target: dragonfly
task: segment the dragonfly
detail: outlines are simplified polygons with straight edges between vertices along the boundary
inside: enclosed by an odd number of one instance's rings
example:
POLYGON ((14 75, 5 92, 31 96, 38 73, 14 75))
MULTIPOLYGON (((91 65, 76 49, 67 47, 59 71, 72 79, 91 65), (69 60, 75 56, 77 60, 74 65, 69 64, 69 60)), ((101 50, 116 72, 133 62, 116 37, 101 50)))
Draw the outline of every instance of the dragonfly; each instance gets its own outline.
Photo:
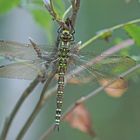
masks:
MULTIPOLYGON (((0 78, 11 78, 18 79, 33 80, 38 74, 42 83, 43 83, 50 73, 56 70, 57 79, 58 79, 57 83, 58 85, 57 90, 57 94, 56 105, 57 103, 56 112, 55 123, 58 128, 60 122, 62 105, 63 101, 64 87, 65 82, 65 77, 67 73, 72 73, 70 79, 76 78, 82 81, 88 77, 95 82, 107 77, 116 77, 117 73, 113 74, 114 71, 123 66, 123 70, 126 70, 130 68, 135 65, 135 61, 131 58, 127 56, 120 56, 116 55, 114 56, 110 56, 92 65, 87 65, 90 61, 91 57, 93 58, 92 54, 84 51, 79 51, 80 44, 73 41, 73 32, 71 33, 67 32, 67 30, 62 29, 59 34, 61 41, 58 46, 54 48, 49 46, 49 51, 42 49, 42 45, 37 45, 31 40, 31 44, 24 44, 16 42, 10 41, 0 41, 0 59, 4 58, 4 60, 8 60, 8 64, 0 65, 0 78), (75 69, 82 69, 77 73, 75 73, 75 69), (66 41, 66 35, 69 40, 70 41, 66 41)), ((47 44, 46 47, 47 49, 47 44)))
POLYGON ((135 65, 135 61, 130 57, 112 56, 108 57, 93 65, 89 65, 90 59, 93 58, 92 54, 87 52, 82 52, 80 49, 81 44, 75 42, 74 35, 75 33, 73 16, 75 17, 75 11, 72 17, 73 18, 68 18, 62 22, 58 21, 60 26, 58 30, 57 41, 55 45, 52 45, 52 47, 45 45, 46 50, 42 49, 42 46, 37 44, 29 38, 31 44, 24 44, 16 42, 10 41, 6 41, 0 40, 0 58, 3 58, 9 61, 7 64, 0 65, 0 77, 6 78, 25 79, 30 80, 34 79, 38 74, 39 76, 40 82, 44 82, 47 78, 51 72, 56 71, 57 79, 57 86, 56 109, 55 124, 55 128, 59 129, 60 122, 61 118, 61 113, 63 101, 64 88, 66 81, 65 77, 67 73, 71 73, 71 78, 77 77, 77 79, 89 77, 93 80, 98 80, 102 78, 116 76, 116 74, 112 74, 113 70, 117 69, 121 66, 125 70, 126 70, 135 65), (77 73, 75 73, 75 69, 79 68, 81 70, 77 73))

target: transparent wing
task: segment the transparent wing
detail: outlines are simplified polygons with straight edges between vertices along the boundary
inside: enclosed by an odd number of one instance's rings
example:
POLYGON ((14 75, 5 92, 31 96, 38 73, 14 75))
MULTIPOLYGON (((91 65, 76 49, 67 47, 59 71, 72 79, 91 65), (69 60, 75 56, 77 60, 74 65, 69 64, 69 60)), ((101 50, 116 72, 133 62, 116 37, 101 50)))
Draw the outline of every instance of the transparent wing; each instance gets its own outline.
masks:
POLYGON ((5 65, 0 66, 0 77, 5 78, 23 79, 30 80, 34 79, 38 74, 41 76, 43 76, 45 69, 45 68, 41 62, 40 62, 41 60, 37 61, 29 61, 21 62, 5 65))
MULTIPOLYGON (((0 56, 2 56, 6 58, 12 59, 14 60, 15 58, 18 59, 30 60, 34 60, 38 59, 37 53, 36 52, 32 45, 33 44, 24 44, 12 41, 0 41, 0 56)), ((53 51, 54 46, 52 47, 53 46, 43 45, 38 45, 36 46, 40 49, 41 53, 47 55, 49 52, 44 51, 42 48, 44 48, 48 51, 53 51)))
MULTIPOLYGON (((96 71, 97 70, 105 75, 113 76, 118 75, 126 71, 136 65, 136 61, 130 57, 126 56, 121 56, 113 55, 115 56, 110 56, 106 58, 103 59, 95 64, 92 65, 94 66, 89 67, 92 71, 96 71)), ((102 57, 101 55, 100 57, 102 57)))
POLYGON ((100 60, 99 57, 97 60, 96 58, 92 59, 89 61, 85 60, 82 58, 78 57, 73 61, 72 65, 75 65, 75 69, 74 70, 74 66, 70 66, 71 72, 73 73, 71 79, 75 79, 73 81, 77 80, 78 81, 82 83, 88 82, 92 80, 97 81, 101 80, 99 79, 109 78, 113 78, 118 77, 119 74, 126 71, 132 67, 136 65, 136 61, 131 58, 132 57, 124 56, 119 56, 115 55, 117 56, 110 56, 106 58, 100 56, 100 60), (77 66, 79 67, 76 67, 77 66))

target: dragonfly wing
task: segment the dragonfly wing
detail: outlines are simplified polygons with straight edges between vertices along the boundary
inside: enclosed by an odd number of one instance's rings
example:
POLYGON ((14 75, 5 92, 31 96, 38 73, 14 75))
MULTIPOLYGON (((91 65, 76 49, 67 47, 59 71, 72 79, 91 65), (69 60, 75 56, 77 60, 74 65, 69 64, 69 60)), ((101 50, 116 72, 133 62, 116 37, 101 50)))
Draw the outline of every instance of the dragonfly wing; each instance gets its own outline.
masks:
POLYGON ((31 45, 29 44, 22 44, 17 42, 9 41, 0 41, 0 56, 2 56, 8 58, 12 58, 10 59, 15 58, 27 60, 30 60, 37 59, 37 55, 35 51, 31 45))
POLYGON ((125 56, 119 56, 115 55, 117 56, 110 56, 105 58, 102 56, 100 56, 100 60, 98 57, 98 59, 94 58, 95 59, 91 59, 88 61, 80 58, 79 56, 75 57, 76 59, 73 61, 71 62, 75 63, 72 65, 75 65, 75 70, 70 70, 73 74, 74 75, 73 77, 75 78, 77 77, 83 80, 78 80, 83 82, 85 76, 86 81, 96 80, 96 81, 101 79, 108 78, 113 78, 118 77, 118 75, 136 65, 135 59, 134 61, 131 57, 125 56))
POLYGON ((34 79, 38 74, 42 76, 44 74, 45 68, 39 64, 41 63, 39 62, 27 61, 29 62, 22 62, 16 63, 5 65, 0 66, 0 77, 5 78, 23 79, 30 80, 34 79))
POLYGON ((108 75, 118 75, 126 71, 136 65, 136 61, 130 57, 126 56, 119 56, 115 55, 117 56, 113 55, 115 56, 110 56, 105 58, 98 62, 94 65, 91 68, 99 70, 103 73, 106 73, 108 75))
MULTIPOLYGON (((37 53, 35 49, 32 45, 33 44, 24 44, 12 41, 6 41, 0 40, 0 56, 3 56, 5 58, 9 58, 10 60, 14 60, 15 58, 19 59, 28 60, 36 60, 38 57, 37 53)), ((57 50, 54 50, 54 46, 56 45, 51 46, 47 45, 40 45, 36 44, 36 47, 38 48, 35 48, 40 50, 38 51, 40 51, 42 55, 48 56, 53 52, 57 50), (47 51, 46 51, 43 49, 47 49, 47 51)))
POLYGON ((91 74, 92 76, 92 79, 96 77, 94 75, 93 77, 92 73, 87 69, 81 65, 79 65, 79 66, 74 64, 70 64, 68 68, 68 72, 67 70, 68 76, 68 81, 66 82, 73 84, 83 84, 87 83, 91 81, 91 74))

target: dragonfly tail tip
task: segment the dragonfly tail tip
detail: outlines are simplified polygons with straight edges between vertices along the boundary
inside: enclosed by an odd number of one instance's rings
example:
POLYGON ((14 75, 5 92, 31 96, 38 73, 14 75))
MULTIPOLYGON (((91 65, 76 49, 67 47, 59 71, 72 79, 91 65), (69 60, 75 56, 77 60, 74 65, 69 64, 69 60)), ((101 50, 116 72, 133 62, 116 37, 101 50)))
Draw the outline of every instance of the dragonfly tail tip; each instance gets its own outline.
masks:
POLYGON ((60 125, 56 124, 54 126, 54 131, 56 131, 56 129, 59 133, 59 126, 60 125))

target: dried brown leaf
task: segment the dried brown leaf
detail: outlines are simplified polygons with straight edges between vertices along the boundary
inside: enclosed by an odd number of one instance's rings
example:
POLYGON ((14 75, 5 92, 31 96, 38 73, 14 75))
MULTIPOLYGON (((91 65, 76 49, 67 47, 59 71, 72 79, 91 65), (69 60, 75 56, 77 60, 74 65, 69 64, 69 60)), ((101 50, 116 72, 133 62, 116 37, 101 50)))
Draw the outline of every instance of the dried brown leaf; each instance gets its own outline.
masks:
MULTIPOLYGON (((118 79, 111 84, 107 87, 104 89, 109 96, 116 97, 120 97, 124 94, 128 87, 127 81, 122 78, 120 78, 118 79)), ((104 79, 100 79, 99 83, 103 86, 104 86, 110 83, 112 80, 111 78, 106 79, 108 78, 104 79)))
POLYGON ((78 105, 69 113, 67 115, 64 119, 66 121, 72 126, 70 127, 76 128, 83 132, 87 133, 92 136, 95 136, 95 132, 93 131, 92 126, 91 118, 90 114, 86 108, 84 104, 80 104, 78 105))

